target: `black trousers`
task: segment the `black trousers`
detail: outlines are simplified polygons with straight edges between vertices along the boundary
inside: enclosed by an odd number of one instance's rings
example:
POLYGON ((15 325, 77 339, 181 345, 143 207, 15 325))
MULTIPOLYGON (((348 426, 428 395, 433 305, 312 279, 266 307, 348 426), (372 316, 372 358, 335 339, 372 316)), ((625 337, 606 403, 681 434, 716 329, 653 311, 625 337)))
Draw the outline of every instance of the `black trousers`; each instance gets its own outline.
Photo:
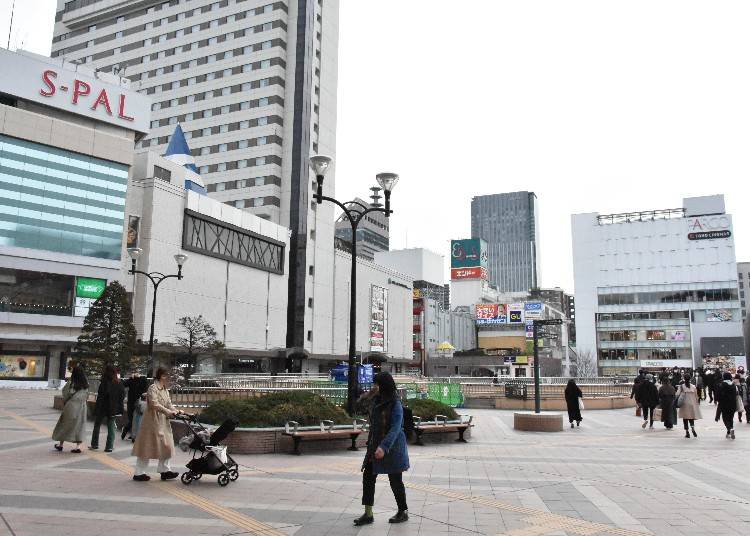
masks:
POLYGON ((694 419, 683 419, 683 423, 685 431, 688 431, 689 427, 694 428, 694 419))
POLYGON ((654 414, 655 407, 642 407, 642 413, 644 421, 649 422, 651 426, 653 426, 654 414))
POLYGON ((122 431, 122 435, 123 437, 132 430, 132 427, 134 415, 135 405, 132 407, 129 405, 127 409, 127 414, 128 420, 122 431))
MULTIPOLYGON (((363 486, 362 505, 367 506, 374 506, 375 487, 377 476, 372 470, 372 465, 370 462, 366 467, 363 473, 363 486)), ((404 511, 408 510, 406 499, 406 493, 402 478, 402 473, 388 474, 390 486, 394 495, 399 511, 404 511)))
POLYGON ((723 422, 728 432, 733 430, 734 424, 734 420, 733 422, 735 411, 722 411, 721 414, 723 422))

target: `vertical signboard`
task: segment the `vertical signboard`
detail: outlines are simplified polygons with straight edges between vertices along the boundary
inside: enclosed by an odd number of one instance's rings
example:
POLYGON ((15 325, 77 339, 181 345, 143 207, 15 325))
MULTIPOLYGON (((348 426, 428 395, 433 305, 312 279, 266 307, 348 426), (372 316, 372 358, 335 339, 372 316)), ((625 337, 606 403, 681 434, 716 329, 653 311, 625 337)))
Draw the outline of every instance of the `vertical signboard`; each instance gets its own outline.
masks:
POLYGON ((388 289, 374 285, 371 288, 371 311, 370 340, 370 351, 383 352, 387 352, 387 323, 388 289))
POLYGON ((480 239, 451 240, 451 277, 454 280, 469 279, 488 279, 488 258, 487 243, 480 239))
POLYGON ((524 316, 526 321, 533 320, 540 320, 543 318, 544 306, 543 302, 524 302, 524 316))
POLYGON ((84 317, 88 314, 90 307, 104 292, 106 285, 106 280, 94 278, 76 277, 76 287, 74 317, 84 317))
POLYGON ((516 303, 514 304, 510 304, 507 306, 508 308, 507 316, 509 324, 523 324, 523 319, 524 303, 516 303))

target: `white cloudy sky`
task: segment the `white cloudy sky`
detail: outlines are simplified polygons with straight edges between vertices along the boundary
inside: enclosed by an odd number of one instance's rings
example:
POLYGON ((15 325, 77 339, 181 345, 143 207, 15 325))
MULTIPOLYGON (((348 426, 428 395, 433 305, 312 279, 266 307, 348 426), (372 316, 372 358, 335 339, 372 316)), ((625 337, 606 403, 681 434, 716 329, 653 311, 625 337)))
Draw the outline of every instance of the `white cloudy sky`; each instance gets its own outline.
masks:
MULTIPOLYGON (((725 193, 729 212, 734 214, 738 259, 750 261, 750 213, 746 210, 750 167, 750 3, 745 0, 714 2, 687 0, 574 1, 536 0, 458 2, 443 0, 341 0, 337 166, 337 195, 343 199, 366 194, 377 171, 396 170, 403 177, 393 196, 392 247, 422 246, 447 254, 449 239, 470 235, 470 200, 473 195, 522 190, 536 191, 541 206, 542 285, 572 288, 570 213, 598 211, 604 213, 679 207, 683 196, 725 193)), ((54 0, 18 0, 11 45, 49 54, 54 8, 54 0)), ((0 43, 5 47, 11 0, 0 0, 0 43)))

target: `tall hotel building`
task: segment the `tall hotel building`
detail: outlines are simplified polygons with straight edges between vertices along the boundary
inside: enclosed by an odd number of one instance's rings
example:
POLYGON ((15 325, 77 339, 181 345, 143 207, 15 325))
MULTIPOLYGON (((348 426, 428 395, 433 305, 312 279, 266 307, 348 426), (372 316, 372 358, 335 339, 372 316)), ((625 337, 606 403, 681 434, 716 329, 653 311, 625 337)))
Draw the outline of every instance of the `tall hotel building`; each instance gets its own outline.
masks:
MULTIPOLYGON (((316 345, 312 332, 332 330, 334 220, 332 204, 314 205, 310 195, 313 180, 308 167, 309 155, 317 153, 335 156, 338 26, 338 0, 71 0, 58 0, 52 55, 106 73, 116 72, 131 81, 133 88, 150 97, 153 103, 149 136, 139 142, 135 150, 163 153, 177 124, 183 128, 210 196, 290 229, 289 304, 287 323, 287 347, 293 353, 331 354, 330 337, 316 345)), ((333 195, 335 183, 333 171, 326 176, 325 195, 333 195)))
POLYGON ((532 192, 525 191, 473 197, 471 204, 471 230, 473 238, 481 238, 488 243, 488 267, 490 282, 504 292, 527 292, 532 289, 540 287, 540 276, 538 205, 536 195, 532 192))
POLYGON ((598 358, 599 370, 604 375, 635 375, 639 368, 657 371, 663 368, 712 366, 730 369, 745 365, 745 353, 742 334, 742 310, 735 253, 732 217, 725 212, 724 196, 685 198, 680 208, 605 215, 593 213, 572 215, 577 347, 578 354, 589 353, 598 358))

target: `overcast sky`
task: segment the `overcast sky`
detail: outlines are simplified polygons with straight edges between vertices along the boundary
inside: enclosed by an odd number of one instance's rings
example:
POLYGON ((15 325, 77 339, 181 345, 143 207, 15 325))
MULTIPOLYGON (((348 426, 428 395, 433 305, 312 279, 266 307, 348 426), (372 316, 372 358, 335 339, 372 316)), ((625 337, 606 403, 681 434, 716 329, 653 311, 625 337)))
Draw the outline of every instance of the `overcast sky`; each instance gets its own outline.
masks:
MULTIPOLYGON (((750 169, 750 1, 635 0, 545 1, 341 0, 337 164, 337 197, 366 196, 377 171, 396 171, 402 178, 393 195, 392 248, 426 247, 447 255, 449 240, 470 235, 470 199, 475 195, 524 190, 534 191, 540 200, 542 284, 573 290, 570 214, 582 212, 608 213, 680 207, 683 196, 725 193, 734 224, 738 260, 750 260, 750 215, 747 211, 750 169)), ((49 54, 55 6, 54 0, 18 0, 11 45, 49 54)), ((11 0, 0 0, 0 43, 5 47, 11 0)))

